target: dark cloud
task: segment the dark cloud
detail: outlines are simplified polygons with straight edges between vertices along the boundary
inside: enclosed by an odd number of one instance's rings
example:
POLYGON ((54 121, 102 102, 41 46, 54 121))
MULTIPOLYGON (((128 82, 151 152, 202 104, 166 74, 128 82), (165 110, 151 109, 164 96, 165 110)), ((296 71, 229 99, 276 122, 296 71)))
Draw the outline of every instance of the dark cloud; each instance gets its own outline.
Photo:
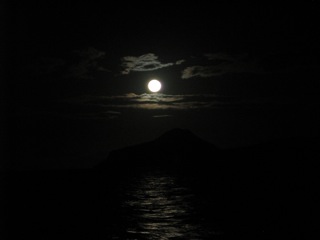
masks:
POLYGON ((206 78, 214 76, 220 76, 227 73, 265 73, 265 71, 261 65, 260 65, 258 60, 254 58, 250 58, 245 54, 237 54, 237 55, 222 53, 218 53, 212 54, 208 53, 204 55, 206 61, 204 65, 195 65, 187 67, 182 72, 181 78, 186 79, 194 77, 199 77, 206 78))
POLYGON ((168 115, 164 114, 165 115, 154 115, 153 118, 163 118, 172 117, 172 115, 168 115))
POLYGON ((224 73, 222 68, 220 67, 222 66, 216 67, 218 66, 192 66, 186 68, 182 71, 182 75, 181 77, 182 79, 186 79, 194 77, 208 77, 221 75, 224 73))
POLYGON ((96 48, 90 47, 89 48, 75 52, 80 59, 79 59, 77 63, 70 66, 65 77, 69 77, 83 79, 91 79, 93 78, 93 74, 98 71, 110 72, 112 71, 105 66, 103 61, 105 57, 105 52, 97 50, 96 48))
POLYGON ((111 72, 107 63, 106 64, 105 52, 98 50, 94 47, 90 47, 82 50, 74 51, 70 54, 66 54, 60 58, 46 57, 40 57, 29 64, 22 67, 24 73, 26 73, 32 76, 46 76, 64 78, 87 79, 92 79, 97 72, 111 72))
POLYGON ((184 60, 179 60, 175 63, 162 63, 158 60, 158 56, 152 53, 148 53, 140 56, 126 56, 121 59, 122 63, 121 65, 122 69, 123 69, 121 73, 124 74, 128 74, 132 71, 142 72, 145 71, 151 71, 163 68, 172 66, 176 64, 178 65, 182 63, 183 63, 184 60))
POLYGON ((320 50, 314 50, 311 52, 303 52, 296 50, 297 51, 292 50, 291 52, 275 53, 271 53, 267 54, 263 57, 261 61, 265 68, 272 72, 279 73, 291 73, 299 71, 312 72, 317 73, 320 66, 320 61, 318 57, 320 50))
POLYGON ((34 76, 41 75, 45 75, 54 74, 60 71, 65 66, 66 62, 65 60, 58 58, 53 58, 47 57, 45 58, 43 57, 36 60, 28 65, 24 67, 23 67, 25 71, 32 75, 36 75, 34 76))
POLYGON ((29 117, 31 116, 39 118, 47 117, 51 118, 74 119, 104 119, 106 120, 115 119, 121 116, 121 112, 113 110, 111 110, 103 105, 99 104, 95 104, 87 103, 84 101, 78 101, 74 100, 56 102, 55 104, 48 105, 44 108, 40 106, 37 107, 33 106, 26 106, 17 111, 16 116, 19 117, 29 117))
POLYGON ((175 64, 177 65, 180 65, 186 61, 187 60, 182 59, 177 61, 176 62, 175 64))
POLYGON ((113 96, 90 96, 74 99, 70 99, 68 103, 77 104, 81 104, 91 108, 96 108, 98 105, 100 110, 120 112, 124 109, 129 109, 160 110, 190 110, 205 109, 225 107, 234 107, 239 105, 256 107, 257 105, 266 104, 290 104, 294 101, 288 97, 284 97, 277 99, 273 97, 263 96, 258 97, 254 96, 250 97, 247 96, 244 98, 240 96, 222 96, 214 94, 199 94, 173 95, 160 93, 152 94, 148 94, 146 93, 142 94, 128 93, 128 94, 113 96))
POLYGON ((111 111, 115 111, 119 112, 123 109, 129 108, 151 110, 162 110, 169 109, 178 110, 195 109, 199 109, 215 107, 215 104, 221 105, 221 100, 219 96, 212 94, 194 94, 182 95, 156 94, 148 94, 146 93, 142 94, 128 93, 128 94, 113 96, 89 96, 78 98, 71 99, 67 100, 68 103, 73 104, 81 104, 87 106, 91 106, 95 108, 94 106, 98 106, 102 109, 114 109, 111 111))
POLYGON ((206 58, 209 60, 223 60, 233 62, 238 59, 244 58, 247 55, 245 54, 230 54, 219 52, 217 53, 205 53, 204 56, 206 58))
POLYGON ((69 118, 74 119, 82 119, 97 120, 102 119, 106 120, 115 119, 119 117, 120 115, 120 113, 114 113, 111 111, 98 111, 96 112, 82 112, 70 114, 60 114, 60 116, 69 118))
MULTIPOLYGON (((84 95, 71 97, 59 100, 48 105, 31 106, 23 108, 16 114, 22 117, 29 116, 47 117, 54 118, 73 119, 104 120, 113 121, 125 117, 129 109, 150 111, 153 118, 165 118, 173 116, 175 111, 181 111, 190 110, 194 111, 203 110, 221 109, 242 107, 255 108, 266 105, 270 106, 296 103, 296 98, 288 96, 281 96, 277 98, 273 96, 252 96, 230 95, 226 96, 214 94, 171 94, 155 93, 151 94, 145 93, 142 94, 130 93, 119 95, 84 95), (154 113, 152 110, 158 110, 154 113)), ((313 101, 310 98, 306 102, 313 101)))

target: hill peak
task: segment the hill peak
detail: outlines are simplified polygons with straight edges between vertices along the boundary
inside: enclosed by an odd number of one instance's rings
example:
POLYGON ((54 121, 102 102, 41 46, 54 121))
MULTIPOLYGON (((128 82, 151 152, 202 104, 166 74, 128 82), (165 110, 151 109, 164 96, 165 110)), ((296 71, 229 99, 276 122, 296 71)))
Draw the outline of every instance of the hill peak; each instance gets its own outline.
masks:
POLYGON ((178 128, 174 128, 164 133, 155 140, 157 142, 169 142, 167 143, 176 142, 174 143, 181 142, 187 142, 204 141, 201 139, 188 129, 178 128))

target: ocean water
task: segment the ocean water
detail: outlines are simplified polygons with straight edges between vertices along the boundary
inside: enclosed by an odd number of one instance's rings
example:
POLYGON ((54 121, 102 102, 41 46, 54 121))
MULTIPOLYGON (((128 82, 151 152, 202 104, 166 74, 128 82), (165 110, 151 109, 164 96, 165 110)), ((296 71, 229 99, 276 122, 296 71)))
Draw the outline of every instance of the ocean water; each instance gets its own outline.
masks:
POLYGON ((129 239, 222 239, 223 233, 218 224, 204 214, 204 199, 200 199, 192 188, 188 186, 187 182, 177 175, 158 171, 150 171, 126 176, 111 177, 104 173, 61 173, 57 172, 41 173, 21 173, 8 177, 6 184, 5 234, 4 239, 129 239))
POLYGON ((260 173, 255 175, 231 172, 227 170, 195 174, 179 173, 163 171, 116 172, 98 171, 41 171, 19 172, 8 174, 3 178, 2 204, 1 225, 1 239, 125 239, 129 240, 140 239, 198 239, 274 239, 279 237, 294 239, 305 239, 313 234, 311 217, 314 211, 313 188, 300 182, 295 183, 284 178, 280 180, 269 173, 262 177, 260 173))
POLYGON ((177 176, 161 172, 148 172, 132 179, 129 185, 126 186, 121 204, 121 213, 124 228, 122 233, 115 233, 114 238, 120 236, 124 239, 220 239, 223 234, 217 226, 210 225, 208 220, 201 213, 200 201, 192 190, 187 185, 180 182, 177 176))

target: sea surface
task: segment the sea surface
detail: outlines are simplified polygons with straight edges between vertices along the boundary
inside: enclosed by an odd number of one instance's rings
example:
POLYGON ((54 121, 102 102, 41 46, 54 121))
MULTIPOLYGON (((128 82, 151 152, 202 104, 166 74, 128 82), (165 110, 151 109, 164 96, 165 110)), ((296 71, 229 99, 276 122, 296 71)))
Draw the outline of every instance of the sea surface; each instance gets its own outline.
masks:
MULTIPOLYGON (((203 202, 199 199, 191 188, 179 181, 178 177, 161 172, 149 172, 133 179, 125 189, 121 206, 121 211, 124 227, 123 232, 119 234, 125 237, 123 239, 220 239, 223 234, 217 225, 211 223, 210 220, 205 218, 201 211, 203 202)), ((115 237, 118 237, 119 233, 115 233, 115 237)))
POLYGON ((271 178, 253 179, 250 176, 244 179, 237 178, 229 179, 231 175, 224 178, 217 173, 206 176, 155 170, 121 173, 102 171, 34 171, 10 173, 2 176, 4 189, 3 194, 4 203, 1 235, 1 239, 146 239, 252 239, 273 239, 277 237, 290 237, 290 239, 304 239, 310 232, 308 228, 310 220, 311 205, 304 186, 288 188, 284 185, 271 178))

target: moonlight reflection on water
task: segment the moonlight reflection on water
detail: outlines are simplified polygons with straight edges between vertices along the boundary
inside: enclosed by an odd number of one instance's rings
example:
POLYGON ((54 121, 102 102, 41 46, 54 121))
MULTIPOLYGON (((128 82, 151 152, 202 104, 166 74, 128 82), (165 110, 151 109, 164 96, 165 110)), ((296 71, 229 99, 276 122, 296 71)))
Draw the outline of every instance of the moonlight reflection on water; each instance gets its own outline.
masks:
POLYGON ((122 206, 122 212, 125 224, 126 239, 202 239, 211 236, 218 236, 217 234, 205 228, 203 224, 204 219, 202 219, 198 211, 195 196, 189 188, 180 185, 175 177, 161 173, 149 173, 132 181, 129 187, 127 188, 122 206))

